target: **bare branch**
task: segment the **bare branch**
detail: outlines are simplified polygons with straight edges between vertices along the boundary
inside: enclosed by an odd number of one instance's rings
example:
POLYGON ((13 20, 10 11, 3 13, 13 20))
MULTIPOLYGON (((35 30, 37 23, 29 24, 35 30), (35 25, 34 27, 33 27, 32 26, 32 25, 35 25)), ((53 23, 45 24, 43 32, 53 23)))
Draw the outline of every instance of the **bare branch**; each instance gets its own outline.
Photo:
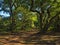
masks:
POLYGON ((53 19, 55 19, 58 15, 59 17, 60 12, 58 12, 55 16, 51 18, 49 22, 44 26, 44 30, 46 30, 47 31, 53 21, 53 19))

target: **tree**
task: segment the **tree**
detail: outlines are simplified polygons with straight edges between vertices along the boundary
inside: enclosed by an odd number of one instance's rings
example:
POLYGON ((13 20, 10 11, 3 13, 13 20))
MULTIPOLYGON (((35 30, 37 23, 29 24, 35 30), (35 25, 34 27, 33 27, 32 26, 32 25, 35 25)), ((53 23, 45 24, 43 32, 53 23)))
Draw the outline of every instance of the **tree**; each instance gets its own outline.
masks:
POLYGON ((6 8, 7 6, 9 8, 10 18, 11 20, 10 25, 10 29, 9 29, 12 33, 15 28, 15 24, 16 26, 15 21, 15 19, 14 15, 16 15, 16 12, 14 11, 16 7, 14 5, 15 1, 14 3, 14 0, 4 0, 4 4, 6 8), (13 7, 14 7, 14 8, 13 9, 13 7))
POLYGON ((30 9, 31 11, 36 12, 39 14, 39 21, 40 21, 40 32, 39 33, 42 32, 42 33, 46 33, 47 30, 48 30, 49 27, 51 26, 52 22, 55 18, 60 15, 60 10, 57 10, 58 8, 60 9, 58 4, 60 3, 54 0, 54 1, 50 0, 48 1, 48 0, 39 0, 38 2, 37 0, 31 0, 31 6, 30 6, 30 9), (34 9, 34 6, 38 8, 37 10, 36 9, 34 9), (52 16, 54 12, 55 13, 54 16, 52 16), (40 9, 40 11, 38 11, 38 9, 40 9), (56 10, 53 9, 56 8, 56 10), (58 5, 58 7, 57 6, 58 5), (56 4, 56 5, 55 5, 56 4), (55 7, 54 6, 55 6, 55 7), (52 12, 53 11, 53 12, 52 12), (52 16, 52 17, 51 17, 52 16))
MULTIPOLYGON (((10 25, 10 29, 8 30, 12 31, 16 29, 16 28, 20 26, 16 26, 19 25, 21 26, 19 27, 22 29, 26 28, 24 29, 28 28, 27 29, 32 26, 30 25, 31 23, 30 24, 31 20, 33 22, 31 18, 33 16, 34 17, 32 13, 32 12, 29 11, 28 8, 25 7, 24 4, 21 3, 24 3, 19 0, 4 0, 4 6, 8 7, 9 8, 10 18, 11 19, 10 22, 11 20, 10 25), (20 14, 22 15, 22 19, 20 20, 17 19, 21 17, 16 17, 20 14), (23 14, 21 14, 21 13, 22 13, 23 14), (32 15, 32 16, 31 17, 31 15, 32 15), (21 22, 21 20, 22 20, 22 21, 21 22), (19 23, 18 24, 18 22, 19 22, 19 23), (20 24, 20 23, 21 23, 22 24, 20 24)), ((4 7, 4 9, 5 9, 5 8, 4 7)), ((36 17, 36 16, 35 15, 35 17, 36 17)))
MULTIPOLYGON (((52 25, 56 25, 54 24, 56 22, 55 20, 58 16, 60 17, 59 15, 60 15, 60 1, 59 0, 4 0, 4 5, 3 6, 5 7, 3 8, 5 11, 10 13, 10 18, 11 20, 10 20, 11 22, 10 22, 10 31, 13 31, 16 28, 16 26, 17 25, 16 22, 18 22, 17 17, 17 15, 22 13, 22 21, 20 20, 22 22, 20 25, 22 24, 23 26, 20 27, 26 27, 26 25, 30 25, 31 23, 30 22, 32 21, 31 17, 35 17, 33 15, 36 15, 37 18, 36 20, 37 20, 38 26, 40 31, 38 32, 38 35, 39 33, 46 33, 47 31, 50 30, 51 27, 52 27, 52 25), (7 7, 10 9, 8 11, 4 9, 7 7), (33 13, 35 13, 33 14, 33 13), (56 9, 56 10, 55 10, 56 9), (32 16, 31 15, 32 15, 32 16), (29 24, 28 23, 29 23, 29 24)), ((35 25, 36 25, 36 22, 35 22, 35 25)), ((56 26, 53 26, 53 28, 56 26)), ((59 19, 58 22, 59 22, 59 19)), ((19 22, 20 23, 20 22, 19 22)), ((27 27, 28 27, 28 26, 27 27)))

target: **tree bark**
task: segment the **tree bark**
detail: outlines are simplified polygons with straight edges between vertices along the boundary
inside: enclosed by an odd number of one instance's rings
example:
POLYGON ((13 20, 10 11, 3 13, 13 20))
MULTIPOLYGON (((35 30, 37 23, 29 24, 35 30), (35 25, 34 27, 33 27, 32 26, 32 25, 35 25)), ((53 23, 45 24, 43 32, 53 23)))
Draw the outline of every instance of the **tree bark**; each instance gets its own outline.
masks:
POLYGON ((10 12, 10 17, 11 21, 10 26, 10 31, 13 32, 15 26, 15 22, 14 15, 12 8, 13 7, 12 2, 12 0, 9 0, 9 4, 10 12))

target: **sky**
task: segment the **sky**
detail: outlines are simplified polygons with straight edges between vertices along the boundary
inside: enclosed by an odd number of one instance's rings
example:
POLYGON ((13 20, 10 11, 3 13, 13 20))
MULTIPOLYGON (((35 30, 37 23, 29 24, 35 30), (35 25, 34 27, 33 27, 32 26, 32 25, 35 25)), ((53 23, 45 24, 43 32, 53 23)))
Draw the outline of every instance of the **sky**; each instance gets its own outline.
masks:
POLYGON ((4 17, 9 17, 10 16, 9 13, 3 12, 5 11, 0 11, 0 15, 4 17))
POLYGON ((2 17, 9 17, 10 16, 8 11, 7 13, 2 10, 1 11, 2 7, 3 2, 2 4, 3 0, 0 0, 0 11, 1 9, 0 14, 2 17))

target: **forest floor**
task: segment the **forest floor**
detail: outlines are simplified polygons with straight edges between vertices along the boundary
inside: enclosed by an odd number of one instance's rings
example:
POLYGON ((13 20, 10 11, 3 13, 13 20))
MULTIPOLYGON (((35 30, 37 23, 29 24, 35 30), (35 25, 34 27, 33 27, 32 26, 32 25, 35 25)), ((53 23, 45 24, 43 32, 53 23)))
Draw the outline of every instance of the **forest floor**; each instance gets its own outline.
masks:
POLYGON ((58 35, 38 35, 30 36, 33 35, 35 33, 36 33, 36 31, 34 32, 21 32, 18 34, 14 35, 10 34, 4 35, 0 35, 0 45, 60 45, 60 34, 58 35))

